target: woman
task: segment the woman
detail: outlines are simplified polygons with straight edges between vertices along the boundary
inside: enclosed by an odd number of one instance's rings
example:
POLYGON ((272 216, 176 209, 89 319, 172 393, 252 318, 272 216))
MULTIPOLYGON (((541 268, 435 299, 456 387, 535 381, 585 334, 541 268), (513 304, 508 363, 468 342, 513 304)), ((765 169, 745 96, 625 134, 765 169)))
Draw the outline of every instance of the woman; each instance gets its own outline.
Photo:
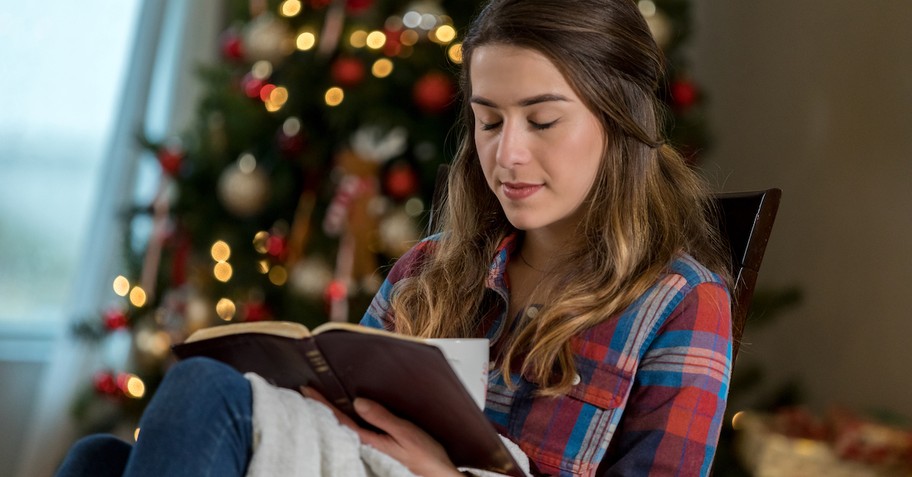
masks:
POLYGON ((463 42, 463 101, 466 132, 451 171, 440 235, 420 244, 398 262, 361 323, 425 337, 488 336, 492 341, 492 355, 500 372, 492 374, 485 413, 502 433, 518 443, 542 472, 591 476, 597 469, 612 475, 707 474, 712 460, 724 410, 730 369, 730 305, 723 278, 725 266, 707 211, 707 195, 696 176, 660 137, 661 117, 654 92, 662 76, 662 57, 633 1, 584 1, 494 0, 479 16, 463 42))
MULTIPOLYGON (((710 221, 708 195, 696 176, 661 137, 661 114, 655 92, 663 73, 663 58, 633 0, 493 0, 479 15, 463 42, 463 141, 453 164, 439 234, 421 242, 397 262, 361 323, 421 337, 488 336, 493 364, 485 413, 499 431, 526 452, 536 473, 569 475, 705 475, 709 472, 726 402, 731 352, 730 304, 724 277, 725 263, 710 221)), ((241 416, 210 431, 233 436, 216 451, 202 450, 207 439, 174 428, 197 416, 196 404, 176 405, 202 371, 187 371, 179 365, 169 376, 146 415, 136 449, 119 453, 128 464, 126 475, 143 467, 140 456, 169 455, 178 446, 189 461, 201 461, 200 454, 231 456, 200 463, 200 468, 226 462, 232 475, 242 475, 250 454, 249 410, 249 389, 230 372, 207 364, 208 381, 228 380, 235 387, 205 401, 231 401, 231 411, 212 411, 241 416), (169 434, 181 434, 186 442, 168 441, 169 434), (155 417, 188 408, 169 419, 155 417)), ((390 414, 379 404, 357 399, 356 408, 364 419, 386 433, 368 431, 343 418, 341 422, 357 431, 361 441, 394 458, 419 476, 460 475, 437 443, 417 427, 390 414)), ((106 444, 78 444, 70 460, 93 462, 83 457, 106 444)))

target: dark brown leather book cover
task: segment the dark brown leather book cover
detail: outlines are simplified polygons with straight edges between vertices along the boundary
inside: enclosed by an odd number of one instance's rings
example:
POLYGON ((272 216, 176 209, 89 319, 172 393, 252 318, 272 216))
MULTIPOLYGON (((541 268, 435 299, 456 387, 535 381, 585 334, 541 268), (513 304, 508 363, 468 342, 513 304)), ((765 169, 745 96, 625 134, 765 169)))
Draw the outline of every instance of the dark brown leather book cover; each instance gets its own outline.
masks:
POLYGON ((218 326, 197 332, 184 343, 174 346, 174 353, 181 359, 193 356, 207 356, 229 364, 242 372, 255 372, 275 385, 296 390, 304 384, 314 387, 342 411, 361 422, 351 406, 354 397, 364 397, 382 404, 395 414, 416 424, 441 443, 456 466, 482 469, 519 477, 522 473, 490 423, 475 403, 438 348, 416 339, 350 324, 326 324, 310 332, 301 325, 285 322, 260 322, 218 326))

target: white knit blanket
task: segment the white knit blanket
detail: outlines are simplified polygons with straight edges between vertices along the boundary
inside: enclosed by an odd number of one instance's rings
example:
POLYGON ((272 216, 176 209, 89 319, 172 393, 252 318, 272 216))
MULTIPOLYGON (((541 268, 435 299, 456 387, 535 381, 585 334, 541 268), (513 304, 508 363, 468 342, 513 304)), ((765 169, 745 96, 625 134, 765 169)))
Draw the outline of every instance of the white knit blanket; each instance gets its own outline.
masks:
MULTIPOLYGON (((340 425, 330 410, 319 402, 306 398, 294 391, 273 386, 256 374, 248 373, 246 377, 251 383, 253 394, 253 455, 247 470, 247 477, 416 477, 407 468, 397 461, 369 446, 361 444, 356 433, 347 427, 340 425)), ((524 471, 528 474, 528 458, 512 441, 502 438, 524 471)), ((472 469, 460 469, 484 477, 500 475, 472 469)))

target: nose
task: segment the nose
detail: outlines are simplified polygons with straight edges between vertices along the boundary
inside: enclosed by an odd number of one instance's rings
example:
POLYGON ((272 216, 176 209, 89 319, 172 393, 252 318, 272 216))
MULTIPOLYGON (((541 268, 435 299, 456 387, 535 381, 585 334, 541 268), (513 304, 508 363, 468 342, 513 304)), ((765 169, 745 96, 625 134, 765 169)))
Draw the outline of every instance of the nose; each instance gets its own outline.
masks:
POLYGON ((505 120, 503 124, 497 149, 496 159, 499 166, 505 168, 509 169, 519 165, 527 163, 530 159, 530 153, 528 145, 528 139, 521 127, 518 127, 516 121, 510 122, 505 120))

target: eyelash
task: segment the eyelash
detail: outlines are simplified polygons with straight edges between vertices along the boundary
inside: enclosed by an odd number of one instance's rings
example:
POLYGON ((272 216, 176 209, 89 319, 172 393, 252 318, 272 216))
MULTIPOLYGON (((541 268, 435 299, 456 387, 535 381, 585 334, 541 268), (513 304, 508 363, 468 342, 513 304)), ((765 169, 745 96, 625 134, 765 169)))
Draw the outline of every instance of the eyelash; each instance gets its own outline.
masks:
MULTIPOLYGON (((539 131, 546 130, 550 128, 559 121, 555 120, 548 123, 536 123, 532 121, 528 121, 532 128, 539 131)), ((489 131, 493 130, 497 128, 501 125, 502 121, 488 124, 481 121, 481 129, 484 131, 489 131)))

